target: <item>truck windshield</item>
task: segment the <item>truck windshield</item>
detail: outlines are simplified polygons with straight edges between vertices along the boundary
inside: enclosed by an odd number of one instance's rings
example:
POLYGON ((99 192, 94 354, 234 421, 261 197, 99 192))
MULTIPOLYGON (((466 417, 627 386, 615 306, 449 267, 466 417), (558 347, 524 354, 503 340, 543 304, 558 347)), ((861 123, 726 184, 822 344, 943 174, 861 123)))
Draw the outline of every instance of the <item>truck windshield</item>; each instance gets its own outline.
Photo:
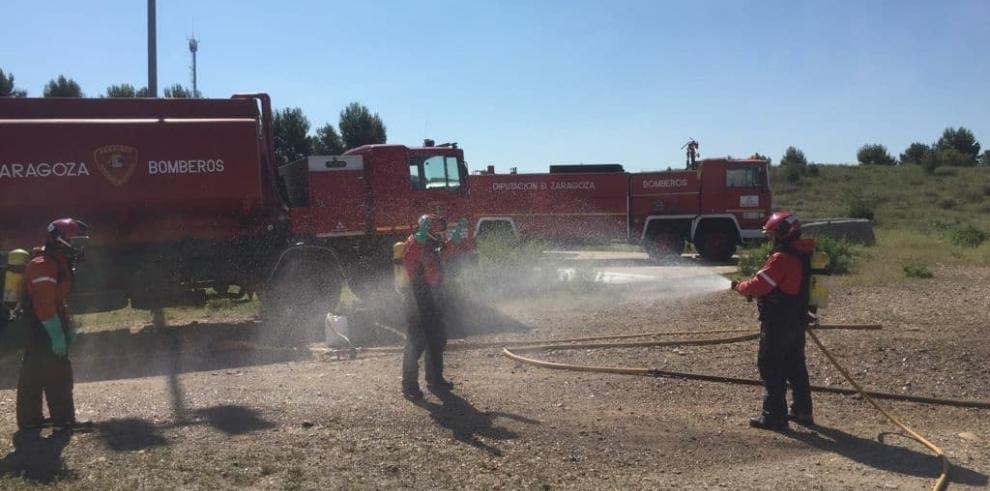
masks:
POLYGON ((461 184, 461 172, 457 157, 436 155, 427 157, 413 157, 410 161, 410 179, 413 189, 429 190, 438 189, 458 189, 461 184))

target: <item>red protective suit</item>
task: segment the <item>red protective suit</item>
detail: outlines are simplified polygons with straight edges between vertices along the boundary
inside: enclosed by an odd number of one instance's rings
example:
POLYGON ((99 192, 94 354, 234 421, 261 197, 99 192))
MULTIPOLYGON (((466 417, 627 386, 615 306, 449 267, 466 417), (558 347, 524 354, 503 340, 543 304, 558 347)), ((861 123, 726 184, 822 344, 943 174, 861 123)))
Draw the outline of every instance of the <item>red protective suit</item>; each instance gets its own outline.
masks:
MULTIPOLYGON (((769 258, 761 270, 756 273, 753 278, 739 283, 735 289, 745 297, 763 298, 779 288, 780 292, 789 295, 798 295, 801 289, 803 280, 802 263, 800 258, 794 255, 783 252, 774 252, 769 258)), ((815 243, 812 239, 795 240, 790 247, 803 254, 810 254, 814 251, 815 243)))
MULTIPOLYGON (((403 261, 410 283, 421 281, 432 287, 438 287, 442 285, 444 277, 443 266, 444 262, 460 252, 460 246, 448 240, 438 247, 434 241, 419 242, 411 235, 406 239, 403 261)), ((462 239, 461 244, 466 243, 462 239)))
POLYGON ((68 261, 63 255, 46 255, 38 248, 38 255, 29 262, 25 270, 25 286, 27 301, 25 306, 24 319, 30 332, 24 355, 18 382, 16 407, 18 428, 23 429, 39 428, 44 422, 42 406, 43 400, 47 400, 51 420, 57 427, 66 427, 76 424, 73 397, 73 374, 68 355, 58 356, 52 352, 51 338, 43 323, 56 317, 60 319, 64 336, 69 339, 71 322, 67 305, 67 299, 72 286, 73 274, 68 261))
POLYGON ((61 315, 64 324, 68 321, 67 299, 72 286, 72 273, 67 260, 62 256, 49 256, 42 253, 32 259, 25 268, 24 279, 26 293, 31 301, 31 305, 26 307, 32 308, 37 319, 43 321, 53 318, 57 315, 61 315))
POLYGON ((810 257, 815 247, 814 240, 796 240, 776 245, 775 250, 763 267, 753 278, 736 285, 736 290, 744 296, 757 298, 761 330, 757 365, 764 387, 762 415, 751 420, 751 425, 759 427, 787 427, 787 416, 786 392, 789 385, 792 392, 791 414, 811 420, 812 402, 805 353, 805 329, 808 324, 808 281, 806 277, 810 272, 810 257))

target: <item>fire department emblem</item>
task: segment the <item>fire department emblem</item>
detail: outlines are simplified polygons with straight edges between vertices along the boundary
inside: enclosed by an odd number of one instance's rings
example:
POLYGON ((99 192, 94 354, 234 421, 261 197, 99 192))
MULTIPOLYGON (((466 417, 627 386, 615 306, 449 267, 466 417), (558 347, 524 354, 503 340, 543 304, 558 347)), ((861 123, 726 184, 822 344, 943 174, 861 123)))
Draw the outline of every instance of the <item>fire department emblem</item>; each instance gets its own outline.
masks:
POLYGON ((96 165, 102 175, 113 185, 119 187, 125 184, 129 179, 136 169, 138 161, 138 149, 124 145, 109 145, 94 150, 93 154, 96 165))

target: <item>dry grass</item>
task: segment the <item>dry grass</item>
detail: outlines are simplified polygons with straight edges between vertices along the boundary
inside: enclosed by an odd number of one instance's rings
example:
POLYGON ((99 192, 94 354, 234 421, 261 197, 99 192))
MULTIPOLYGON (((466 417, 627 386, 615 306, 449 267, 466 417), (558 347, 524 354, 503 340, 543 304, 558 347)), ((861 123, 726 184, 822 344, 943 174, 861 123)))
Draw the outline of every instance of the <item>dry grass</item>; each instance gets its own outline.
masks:
POLYGON ((802 177, 798 183, 788 183, 777 168, 772 182, 776 206, 792 209, 804 217, 836 217, 849 216, 853 203, 873 212, 878 243, 875 247, 863 248, 853 275, 835 280, 841 285, 865 284, 874 285, 907 280, 904 270, 905 265, 922 266, 935 271, 941 266, 990 264, 990 240, 974 248, 959 244, 958 236, 974 229, 990 233, 990 168, 944 168, 932 175, 926 174, 918 167, 844 166, 824 165, 817 177, 802 177))
POLYGON ((836 279, 837 284, 842 286, 863 285, 880 285, 892 282, 908 280, 904 270, 905 265, 922 266, 937 272, 939 267, 962 265, 983 265, 990 264, 990 241, 976 248, 961 247, 951 244, 943 237, 923 233, 916 230, 877 228, 877 246, 860 249, 863 255, 858 262, 854 275, 836 279))
MULTIPOLYGON (((192 322, 226 322, 252 318, 257 315, 259 304, 257 297, 253 297, 250 302, 236 302, 228 300, 212 300, 204 307, 176 307, 164 309, 166 323, 177 324, 184 324, 192 322)), ((146 310, 127 308, 109 312, 85 314, 73 316, 77 326, 82 332, 90 332, 107 331, 121 329, 140 329, 151 324, 151 312, 146 310)))

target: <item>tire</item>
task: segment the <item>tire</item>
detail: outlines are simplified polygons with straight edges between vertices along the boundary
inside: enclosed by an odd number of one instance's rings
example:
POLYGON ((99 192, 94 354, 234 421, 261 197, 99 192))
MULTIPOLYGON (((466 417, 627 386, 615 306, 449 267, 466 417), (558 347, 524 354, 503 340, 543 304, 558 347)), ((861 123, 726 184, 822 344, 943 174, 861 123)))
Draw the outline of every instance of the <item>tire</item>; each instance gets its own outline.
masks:
POLYGON ((328 264, 314 256, 288 257, 275 274, 270 284, 266 285, 262 295, 261 316, 267 332, 276 340, 307 341, 320 338, 322 334, 322 320, 327 313, 335 309, 340 300, 342 281, 335 264, 328 264))
POLYGON ((507 241, 516 239, 515 233, 510 222, 501 221, 489 221, 482 224, 479 229, 476 237, 478 240, 491 241, 507 241))
POLYGON ((652 259, 657 260, 661 260, 679 256, 684 251, 684 238, 680 232, 672 228, 664 228, 655 231, 647 236, 643 244, 643 248, 652 259))
POLYGON ((725 262, 731 259, 736 252, 737 244, 735 232, 723 225, 714 225, 705 227, 696 233, 694 244, 702 258, 709 261, 718 262, 725 262))

